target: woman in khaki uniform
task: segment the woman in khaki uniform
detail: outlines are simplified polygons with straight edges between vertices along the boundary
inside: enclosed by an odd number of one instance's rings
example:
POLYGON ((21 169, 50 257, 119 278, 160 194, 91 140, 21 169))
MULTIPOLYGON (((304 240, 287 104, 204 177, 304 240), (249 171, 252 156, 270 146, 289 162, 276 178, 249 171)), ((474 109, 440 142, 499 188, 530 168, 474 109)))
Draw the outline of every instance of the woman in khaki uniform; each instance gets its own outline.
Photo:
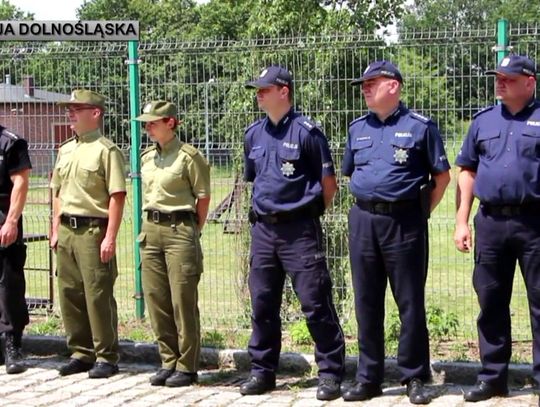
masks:
POLYGON ((203 268, 203 261, 199 237, 207 215, 210 198, 210 184, 209 165, 196 148, 180 141, 175 135, 177 124, 175 105, 166 101, 153 101, 146 105, 137 120, 145 123, 145 128, 154 145, 142 152, 141 169, 143 189, 143 225, 139 239, 142 258, 142 280, 144 295, 152 327, 157 339, 162 366, 150 379, 151 385, 174 387, 187 386, 197 381, 197 374, 200 352, 200 329, 197 288, 203 268))

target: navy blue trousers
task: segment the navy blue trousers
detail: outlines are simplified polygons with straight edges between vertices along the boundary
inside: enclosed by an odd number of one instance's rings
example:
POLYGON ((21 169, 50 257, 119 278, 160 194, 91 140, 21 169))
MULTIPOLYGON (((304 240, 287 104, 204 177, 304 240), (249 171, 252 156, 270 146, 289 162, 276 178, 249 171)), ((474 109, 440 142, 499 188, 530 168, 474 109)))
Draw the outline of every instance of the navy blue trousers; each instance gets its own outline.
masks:
POLYGON ((18 233, 17 240, 8 247, 0 249, 0 333, 9 332, 14 333, 19 339, 25 327, 29 322, 29 315, 25 297, 26 285, 24 271, 24 267, 26 259, 26 246, 23 242, 22 215, 18 222, 18 233))
POLYGON ((526 285, 533 341, 533 377, 540 384, 540 215, 527 215, 508 217, 486 215, 481 207, 475 217, 475 264, 473 278, 473 283, 478 299, 481 311, 477 321, 480 354, 482 367, 477 379, 501 386, 507 386, 508 366, 511 355, 511 325, 510 306, 516 262, 518 261, 526 285))
POLYGON ((384 338, 385 294, 388 280, 398 308, 401 324, 397 359, 401 382, 406 383, 413 378, 424 380, 430 379, 429 341, 425 315, 424 292, 427 269, 427 223, 419 211, 388 215, 373 214, 354 205, 349 212, 349 246, 357 323, 359 352, 356 380, 360 383, 382 384, 384 376, 384 359, 385 355, 384 338))
POLYGON ((285 276, 289 275, 307 322, 307 326, 315 343, 315 357, 319 370, 319 376, 341 380, 343 374, 345 358, 344 338, 332 298, 332 282, 327 268, 319 219, 305 219, 281 224, 268 224, 256 221, 251 230, 251 244, 249 285, 252 309, 252 333, 248 348, 251 361, 251 373, 257 377, 273 379, 278 366, 281 343, 281 327, 280 310, 285 276))

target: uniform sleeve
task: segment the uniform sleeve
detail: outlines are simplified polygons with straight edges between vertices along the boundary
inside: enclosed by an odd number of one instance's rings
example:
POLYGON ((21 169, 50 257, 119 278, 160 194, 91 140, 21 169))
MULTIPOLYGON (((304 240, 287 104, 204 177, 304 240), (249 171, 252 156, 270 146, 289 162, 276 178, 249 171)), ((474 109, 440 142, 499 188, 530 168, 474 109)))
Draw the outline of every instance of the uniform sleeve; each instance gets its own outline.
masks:
POLYGON ((249 137, 246 135, 244 142, 244 180, 247 182, 253 182, 256 176, 255 167, 253 160, 249 158, 249 156, 251 149, 251 143, 249 137))
POLYGON ((331 176, 335 175, 334 165, 328 142, 326 137, 322 132, 313 130, 310 134, 306 136, 308 150, 309 162, 313 172, 316 175, 321 179, 326 176, 331 176))
POLYGON ((59 164, 61 157, 61 151, 59 151, 53 171, 50 183, 50 188, 53 189, 53 195, 57 197, 62 181, 59 172, 59 164))
POLYGON ((32 167, 28 151, 28 145, 25 139, 21 139, 16 140, 7 153, 6 160, 7 167, 10 175, 20 171, 33 168, 32 167))
POLYGON ((427 156, 431 172, 434 174, 442 173, 448 171, 450 167, 441 136, 437 127, 434 123, 429 123, 426 134, 427 138, 426 142, 427 146, 427 156))
POLYGON ((206 198, 210 196, 210 167, 205 158, 199 153, 189 157, 189 162, 187 168, 188 177, 189 179, 194 196, 198 198, 206 198))
POLYGON ((478 152, 475 141, 478 127, 475 119, 469 128, 467 135, 457 156, 455 162, 456 165, 460 167, 465 167, 476 171, 478 167, 479 161, 479 157, 478 152))
POLYGON ((350 135, 350 133, 347 138, 342 164, 342 175, 350 177, 354 171, 354 158, 353 153, 351 148, 350 135))
POLYGON ((125 161, 122 152, 116 147, 107 150, 105 167, 106 169, 105 180, 106 178, 106 184, 109 195, 120 192, 126 192, 125 161))

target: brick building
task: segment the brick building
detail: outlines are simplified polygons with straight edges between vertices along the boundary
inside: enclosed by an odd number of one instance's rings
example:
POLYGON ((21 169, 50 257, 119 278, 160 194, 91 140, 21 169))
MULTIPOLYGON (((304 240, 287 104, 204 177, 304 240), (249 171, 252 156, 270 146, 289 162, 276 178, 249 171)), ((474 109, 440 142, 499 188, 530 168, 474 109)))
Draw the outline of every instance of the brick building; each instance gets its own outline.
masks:
POLYGON ((25 138, 29 144, 31 158, 34 168, 33 173, 46 174, 52 167, 58 145, 73 134, 66 116, 64 109, 57 106, 57 102, 68 100, 71 95, 52 92, 36 88, 33 77, 29 76, 23 78, 22 84, 12 84, 10 75, 6 74, 4 83, 0 83, 0 124, 17 134, 25 138))

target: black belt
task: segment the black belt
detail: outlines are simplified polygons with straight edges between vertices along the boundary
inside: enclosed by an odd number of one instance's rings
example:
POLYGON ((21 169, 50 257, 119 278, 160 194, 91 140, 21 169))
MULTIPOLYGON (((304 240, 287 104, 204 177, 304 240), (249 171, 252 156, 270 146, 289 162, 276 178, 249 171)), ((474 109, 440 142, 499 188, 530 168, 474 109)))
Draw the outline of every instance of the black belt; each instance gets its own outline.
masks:
POLYGON ((488 215, 503 216, 508 217, 524 215, 535 215, 540 216, 540 202, 529 202, 527 203, 510 205, 481 203, 481 208, 484 213, 488 215))
POLYGON ((392 202, 382 201, 367 201, 357 200, 356 205, 362 209, 371 213, 378 214, 388 215, 416 209, 420 209, 420 202, 416 200, 405 200, 392 202))
POLYGON ((76 229, 80 227, 101 226, 108 224, 108 218, 93 217, 81 216, 75 216, 63 214, 60 217, 61 223, 70 227, 73 229, 76 229))
POLYGON ((185 220, 195 215, 192 211, 178 211, 167 213, 156 210, 147 210, 147 220, 153 223, 160 224, 165 223, 169 224, 173 224, 179 220, 185 220))
POLYGON ((286 223, 298 220, 304 219, 317 218, 323 214, 324 210, 320 206, 318 200, 301 208, 285 212, 281 212, 269 215, 261 215, 250 209, 249 214, 249 219, 252 224, 258 221, 269 224, 273 224, 286 223))

